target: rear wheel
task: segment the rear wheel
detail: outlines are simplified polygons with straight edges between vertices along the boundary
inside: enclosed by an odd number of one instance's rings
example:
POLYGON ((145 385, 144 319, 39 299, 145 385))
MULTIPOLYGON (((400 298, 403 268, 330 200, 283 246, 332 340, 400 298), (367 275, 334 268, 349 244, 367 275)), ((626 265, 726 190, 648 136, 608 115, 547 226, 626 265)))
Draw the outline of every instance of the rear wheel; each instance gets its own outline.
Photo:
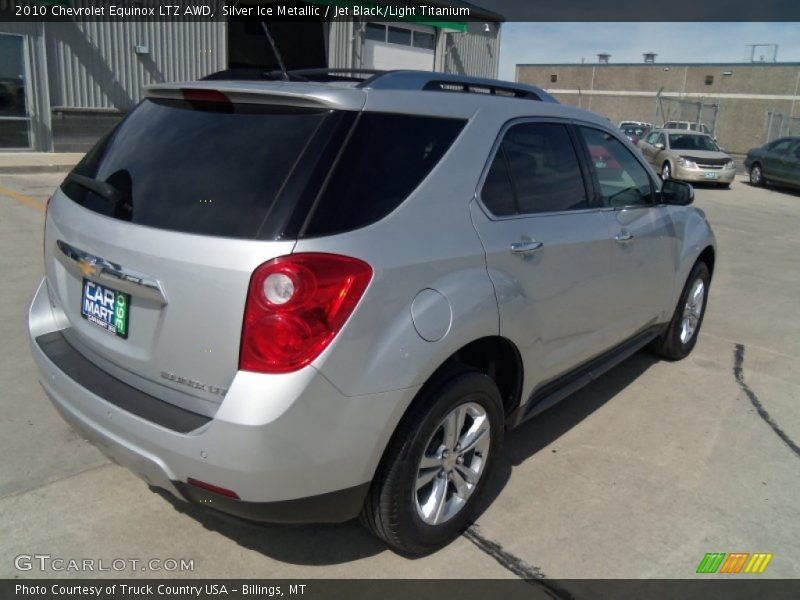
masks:
POLYGON ((754 163, 751 168, 749 178, 750 182, 752 185, 761 187, 765 185, 765 181, 762 168, 759 163, 754 163))
POLYGON ((361 514, 362 523, 394 549, 410 554, 421 554, 443 546, 455 538, 471 523, 475 510, 496 462, 503 435, 503 412, 501 396, 492 379, 479 371, 466 370, 432 389, 417 401, 398 427, 375 477, 361 514))
POLYGON ((710 280, 710 276, 707 265, 700 260, 694 266, 686 282, 681 296, 670 323, 664 333, 653 341, 650 346, 651 350, 660 356, 669 360, 679 360, 687 356, 695 346, 706 308, 710 280))
POLYGON ((669 162, 664 162, 663 166, 662 164, 661 176, 663 181, 669 180, 671 177, 671 167, 669 162))

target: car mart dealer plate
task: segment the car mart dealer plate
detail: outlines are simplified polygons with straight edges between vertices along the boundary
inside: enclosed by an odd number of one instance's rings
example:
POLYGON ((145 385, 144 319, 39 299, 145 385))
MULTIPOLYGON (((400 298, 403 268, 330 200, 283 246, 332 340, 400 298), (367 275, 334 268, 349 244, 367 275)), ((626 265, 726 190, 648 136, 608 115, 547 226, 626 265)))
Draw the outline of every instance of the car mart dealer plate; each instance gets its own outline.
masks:
POLYGON ((109 287, 84 278, 81 302, 81 313, 84 318, 111 333, 126 340, 129 332, 129 325, 130 295, 113 289, 109 287))

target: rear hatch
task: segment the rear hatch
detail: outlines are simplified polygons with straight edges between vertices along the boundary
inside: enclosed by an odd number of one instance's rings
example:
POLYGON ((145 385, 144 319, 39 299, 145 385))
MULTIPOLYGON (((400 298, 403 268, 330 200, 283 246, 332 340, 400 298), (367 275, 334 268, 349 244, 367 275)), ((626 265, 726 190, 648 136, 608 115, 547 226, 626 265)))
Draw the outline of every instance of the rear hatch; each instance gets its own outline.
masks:
POLYGON ((195 412, 212 416, 237 372, 242 321, 250 276, 259 264, 292 251, 295 238, 343 135, 350 127, 355 114, 308 102, 302 108, 288 100, 269 104, 270 95, 234 102, 220 91, 194 88, 165 98, 147 98, 92 150, 66 179, 51 202, 45 236, 46 272, 54 303, 60 305, 69 321, 63 335, 89 360, 134 387, 195 412))

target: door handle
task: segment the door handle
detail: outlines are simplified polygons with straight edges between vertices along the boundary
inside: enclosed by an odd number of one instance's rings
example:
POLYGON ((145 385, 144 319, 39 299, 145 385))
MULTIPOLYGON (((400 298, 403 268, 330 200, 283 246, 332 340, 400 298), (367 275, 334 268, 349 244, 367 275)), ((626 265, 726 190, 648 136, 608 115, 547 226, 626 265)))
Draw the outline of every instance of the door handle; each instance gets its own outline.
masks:
POLYGON ((538 250, 543 247, 543 242, 535 241, 523 241, 521 242, 517 242, 511 243, 510 247, 510 251, 514 254, 521 254, 523 255, 532 253, 538 250))
POLYGON ((619 243, 624 243, 631 240, 634 236, 631 233, 627 232, 621 232, 614 237, 615 241, 619 243))

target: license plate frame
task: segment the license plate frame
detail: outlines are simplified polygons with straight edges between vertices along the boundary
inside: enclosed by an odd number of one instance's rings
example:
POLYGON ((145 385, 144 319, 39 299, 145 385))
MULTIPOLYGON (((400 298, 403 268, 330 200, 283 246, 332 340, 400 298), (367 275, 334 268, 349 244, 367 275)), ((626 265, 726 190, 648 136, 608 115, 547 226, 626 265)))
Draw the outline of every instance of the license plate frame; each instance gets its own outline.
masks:
POLYGON ((103 329, 110 334, 123 339, 128 339, 130 331, 130 314, 131 298, 130 294, 117 290, 107 285, 99 283, 84 277, 82 281, 81 304, 81 316, 89 322, 103 329))

